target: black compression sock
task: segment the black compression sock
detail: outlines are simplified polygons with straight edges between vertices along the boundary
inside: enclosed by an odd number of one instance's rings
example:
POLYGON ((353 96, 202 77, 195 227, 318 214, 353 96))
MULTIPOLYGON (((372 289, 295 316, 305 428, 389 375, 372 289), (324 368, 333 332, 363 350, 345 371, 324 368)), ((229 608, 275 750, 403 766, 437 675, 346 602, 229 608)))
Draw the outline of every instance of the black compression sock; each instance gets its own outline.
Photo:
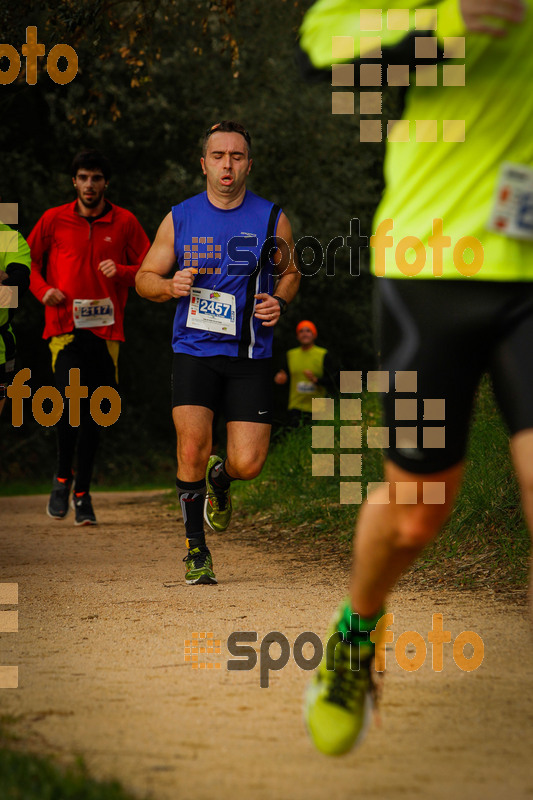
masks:
POLYGON ((75 450, 78 437, 78 428, 72 427, 67 423, 61 421, 56 425, 57 443, 57 459, 56 474, 61 477, 70 479, 72 475, 72 468, 75 450))
POLYGON ((187 482, 176 479, 176 485, 180 504, 183 516, 187 538, 198 541, 205 546, 205 537, 203 527, 203 518, 206 489, 205 479, 195 482, 187 482))
POLYGON ((196 533, 191 537, 187 537, 186 541, 187 547, 189 551, 195 548, 199 548, 205 551, 209 552, 209 549, 206 543, 204 530, 196 533))
POLYGON ((92 476, 94 463, 100 436, 100 428, 90 416, 88 417, 82 417, 79 433, 77 449, 77 464, 75 488, 77 492, 89 492, 92 476))
POLYGON ((236 478, 230 476, 226 470, 226 465, 227 459, 222 462, 219 462, 211 468, 209 475, 209 479, 215 489, 226 490, 236 478))

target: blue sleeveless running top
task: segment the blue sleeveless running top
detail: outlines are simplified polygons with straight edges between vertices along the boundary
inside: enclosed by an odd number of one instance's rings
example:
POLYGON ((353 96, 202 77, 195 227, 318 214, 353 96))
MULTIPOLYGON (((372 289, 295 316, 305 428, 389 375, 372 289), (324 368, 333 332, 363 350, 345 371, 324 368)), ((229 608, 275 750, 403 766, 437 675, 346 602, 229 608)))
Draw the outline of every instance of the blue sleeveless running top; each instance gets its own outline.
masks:
POLYGON ((190 267, 198 269, 193 286, 235 295, 236 331, 234 335, 188 327, 187 322, 191 297, 179 298, 174 319, 172 346, 174 352, 202 356, 220 355, 258 359, 271 357, 272 351, 273 328, 262 325, 253 315, 255 303, 254 295, 263 292, 271 294, 273 286, 273 264, 271 259, 275 246, 274 236, 281 211, 280 207, 246 190, 242 204, 238 207, 226 210, 217 208, 208 200, 207 192, 194 196, 172 208, 175 252, 179 269, 190 267))

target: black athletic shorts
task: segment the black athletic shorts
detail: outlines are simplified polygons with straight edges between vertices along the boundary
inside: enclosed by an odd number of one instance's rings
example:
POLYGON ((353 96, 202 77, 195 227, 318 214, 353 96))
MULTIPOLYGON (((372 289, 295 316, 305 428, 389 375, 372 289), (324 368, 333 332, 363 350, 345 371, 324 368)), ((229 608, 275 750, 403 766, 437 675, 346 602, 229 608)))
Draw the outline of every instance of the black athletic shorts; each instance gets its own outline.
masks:
POLYGON ((386 456, 408 472, 426 474, 446 469, 460 462, 465 455, 470 417, 475 393, 483 372, 490 372, 497 401, 511 434, 533 427, 533 284, 524 282, 486 282, 475 280, 399 280, 380 278, 377 282, 378 344, 381 368, 389 371, 389 392, 383 394, 384 424, 389 427, 389 448, 386 456), (396 371, 416 371, 417 391, 399 392, 395 384, 396 371), (426 402, 444 399, 444 403, 426 402), (402 400, 417 401, 402 404, 402 400))
POLYGON ((86 329, 74 329, 73 334, 73 340, 61 348, 57 355, 54 367, 54 383, 64 398, 65 387, 69 384, 70 378, 69 373, 71 368, 78 368, 80 372, 80 384, 88 387, 88 394, 89 398, 96 389, 102 386, 117 388, 115 366, 107 345, 107 341, 86 329))
POLYGON ((270 424, 272 420, 272 387, 273 381, 271 363, 271 359, 252 359, 241 357, 213 356, 200 357, 182 353, 174 353, 172 379, 172 406, 195 405, 206 407, 214 412, 221 411, 227 421, 250 421, 270 424))

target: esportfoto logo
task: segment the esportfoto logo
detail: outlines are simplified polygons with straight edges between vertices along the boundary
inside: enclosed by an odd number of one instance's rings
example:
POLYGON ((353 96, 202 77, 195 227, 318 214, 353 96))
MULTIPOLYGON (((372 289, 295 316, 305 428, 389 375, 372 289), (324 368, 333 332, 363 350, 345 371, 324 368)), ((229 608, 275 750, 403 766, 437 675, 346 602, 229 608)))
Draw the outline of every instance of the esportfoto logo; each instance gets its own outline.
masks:
MULTIPOLYGON (((226 647, 232 658, 226 660, 226 670, 231 671, 249 671, 255 669, 259 661, 259 683, 261 688, 269 688, 270 672, 282 670, 289 662, 291 656, 300 669, 309 671, 317 668, 326 653, 326 669, 334 670, 337 645, 347 640, 339 630, 328 639, 325 649, 318 634, 310 631, 300 633, 291 645, 287 637, 280 631, 271 631, 261 639, 259 651, 253 645, 258 642, 258 633, 254 631, 236 631, 227 636, 226 647), (279 651, 279 655, 273 655, 270 648, 274 645, 279 651), (313 650, 311 656, 304 653, 306 647, 313 650)), ((352 614, 351 630, 361 639, 359 643, 350 645, 350 665, 352 670, 358 671, 360 662, 360 648, 370 641, 375 647, 375 670, 382 673, 387 668, 387 656, 386 645, 395 643, 393 655, 398 666, 405 671, 414 672, 421 668, 426 661, 428 650, 425 638, 418 632, 411 630, 402 632, 395 641, 393 632, 394 614, 388 613, 382 616, 372 632, 359 631, 359 615, 352 614)), ((452 654, 455 665, 464 672, 472 672, 480 667, 484 658, 484 644, 482 638, 474 631, 466 630, 459 633, 452 642, 452 633, 443 627, 443 614, 432 614, 432 626, 426 635, 431 647, 432 668, 435 673, 443 671, 444 645, 452 643, 452 654), (471 651, 470 655, 464 655, 467 645, 471 651)), ((210 655, 221 655, 221 641, 215 638, 212 632, 192 633, 192 638, 184 641, 184 660, 191 663, 192 667, 206 670, 221 669, 221 661, 209 659, 210 655)))
POLYGON ((451 261, 455 270, 462 276, 471 277, 480 271, 484 262, 484 250, 482 242, 474 236, 465 234, 454 241, 445 231, 442 219, 436 218, 427 221, 427 247, 419 237, 412 235, 394 239, 394 220, 390 218, 381 221, 372 235, 368 236, 362 233, 360 219, 352 218, 349 222, 349 234, 333 236, 324 247, 318 237, 308 234, 299 238, 292 248, 282 237, 272 236, 260 243, 257 236, 241 233, 217 245, 211 237, 193 237, 192 243, 184 246, 184 268, 195 270, 200 274, 221 275, 220 261, 227 256, 225 267, 227 275, 251 277, 260 267, 258 253, 273 263, 274 254, 279 250, 288 265, 293 260, 302 277, 314 277, 325 267, 326 276, 331 277, 335 275, 337 255, 341 252, 349 257, 349 275, 361 275, 361 250, 370 248, 373 252, 376 275, 390 277, 399 273, 410 278, 423 272, 434 277, 443 276, 445 261, 451 261), (387 251, 394 256, 394 265, 391 257, 387 262, 387 251))

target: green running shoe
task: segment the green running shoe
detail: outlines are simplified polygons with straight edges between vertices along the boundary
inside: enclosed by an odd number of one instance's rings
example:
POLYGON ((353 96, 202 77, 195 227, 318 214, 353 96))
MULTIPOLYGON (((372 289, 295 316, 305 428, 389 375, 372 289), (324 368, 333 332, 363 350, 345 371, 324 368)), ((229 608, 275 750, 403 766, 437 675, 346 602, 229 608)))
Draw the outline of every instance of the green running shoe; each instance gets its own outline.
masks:
POLYGON ((183 559, 186 565, 186 571, 185 580, 187 585, 206 584, 218 584, 213 570, 213 566, 211 554, 207 548, 194 547, 188 551, 187 555, 183 559))
POLYGON ((211 529, 217 532, 224 532, 228 527, 231 519, 232 509, 230 486, 225 490, 218 489, 209 481, 209 475, 212 467, 219 463, 222 463, 222 459, 217 456, 210 456, 206 471, 206 486, 207 488, 204 509, 204 518, 211 529))
MULTIPOLYGON (((370 721, 376 695, 376 688, 373 652, 362 654, 358 665, 358 647, 339 639, 334 652, 334 663, 327 664, 327 646, 322 660, 313 677, 306 693, 304 714, 307 728, 312 741, 318 750, 327 755, 336 756, 345 754, 362 741, 370 721), (352 648, 354 657, 353 670, 350 659, 352 648)), ((341 637, 337 630, 339 617, 337 613, 329 630, 327 642, 334 633, 341 637)))

